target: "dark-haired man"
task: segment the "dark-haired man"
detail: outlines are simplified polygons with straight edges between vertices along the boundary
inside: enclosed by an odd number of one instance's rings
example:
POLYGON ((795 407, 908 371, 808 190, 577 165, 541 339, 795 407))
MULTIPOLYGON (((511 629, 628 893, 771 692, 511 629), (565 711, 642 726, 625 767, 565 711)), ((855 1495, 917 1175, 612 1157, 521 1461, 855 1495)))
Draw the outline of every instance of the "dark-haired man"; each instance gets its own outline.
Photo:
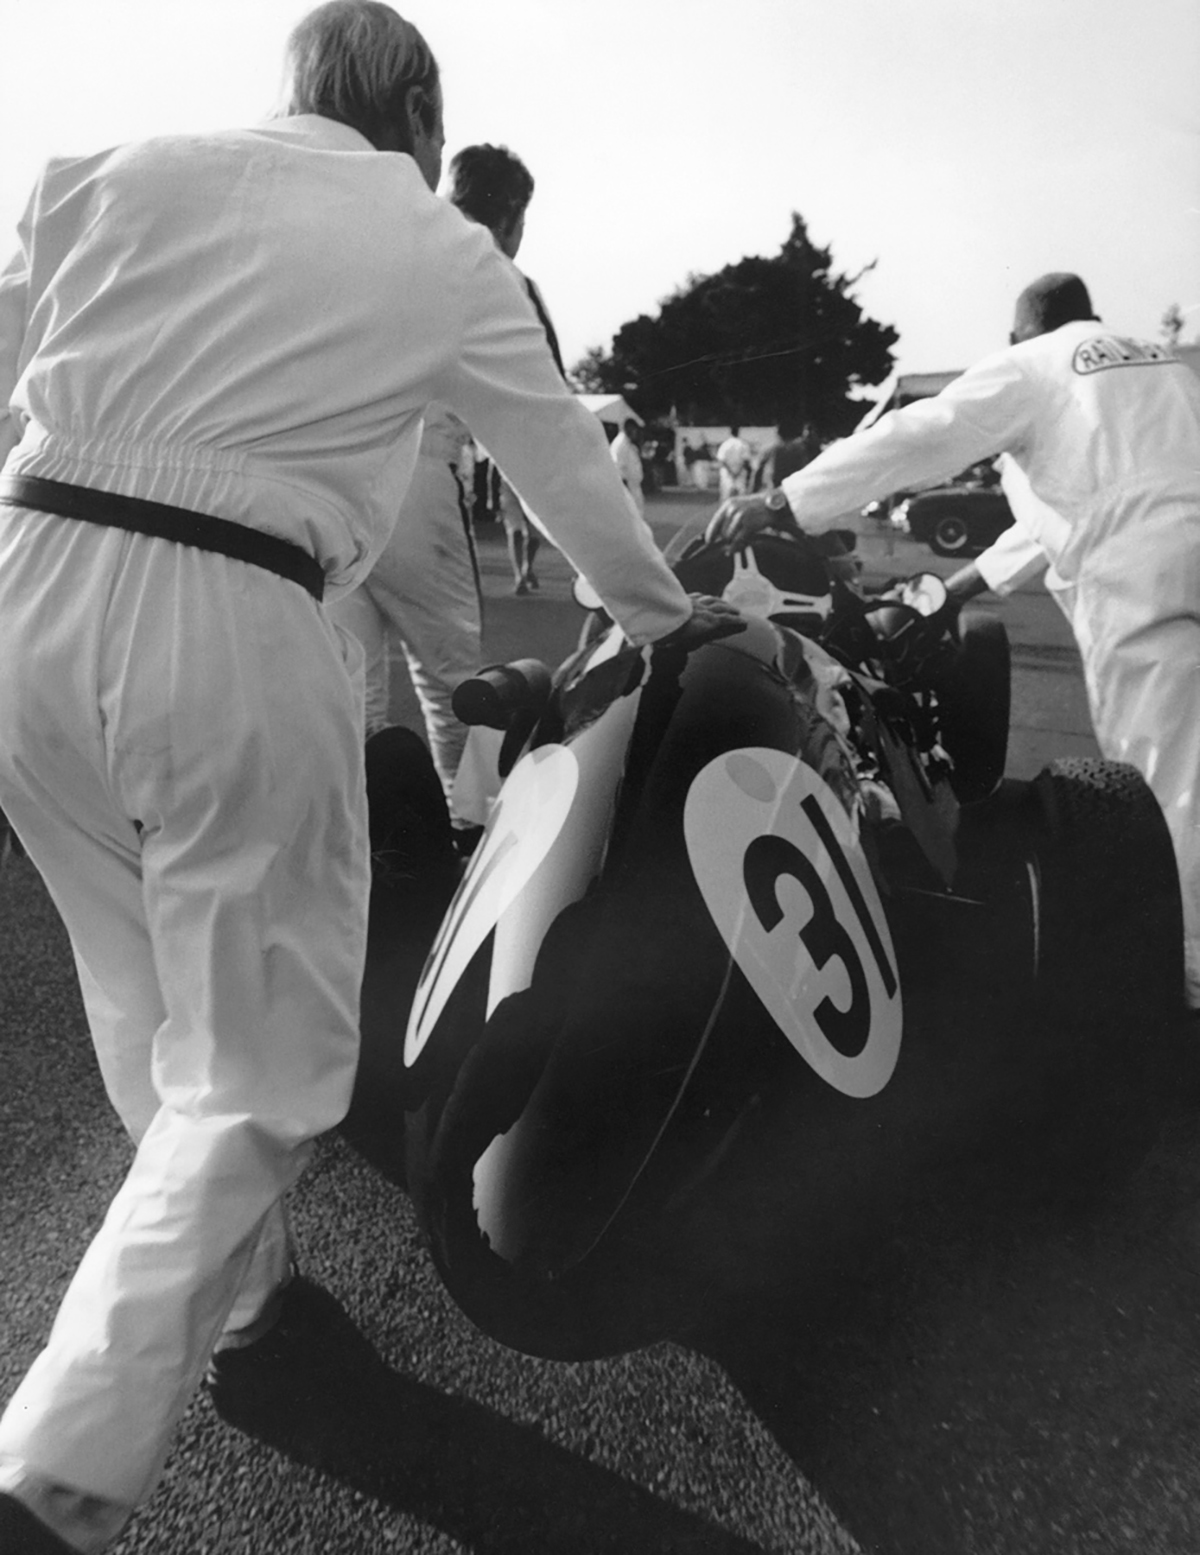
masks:
MULTIPOLYGON (((446 404, 434 402, 427 406, 416 466, 393 532, 366 579, 351 594, 330 606, 333 618, 357 636, 364 647, 366 727, 368 736, 389 723, 390 651, 395 642, 403 654, 421 711, 428 745, 448 800, 454 808, 453 785, 468 733, 451 706, 454 687, 480 668, 483 621, 477 562, 464 482, 472 432, 446 404)), ((502 255, 516 260, 535 183, 524 162, 506 147, 480 144, 463 148, 450 160, 446 198, 464 216, 489 230, 502 255)), ((540 538, 510 486, 501 482, 500 510, 518 593, 537 586, 533 565, 540 538)), ((557 341, 539 294, 527 277, 520 277, 561 372, 557 341)))
POLYGON ((129 1172, 67 1290, 49 1339, 0 1419, 0 1549, 96 1551, 112 1539, 157 1480, 172 1433, 215 1348, 251 1341, 271 1319, 290 1264, 281 1199, 307 1162, 313 1139, 344 1116, 355 1074, 369 876, 358 651, 319 603, 356 585, 386 543, 412 470, 425 404, 442 400, 484 438, 634 641, 695 640, 730 617, 688 599, 628 510, 597 423, 565 388, 520 281, 489 235, 435 196, 444 139, 438 66, 418 30, 379 0, 331 0, 302 20, 290 38, 288 96, 280 118, 250 130, 165 138, 51 164, 37 185, 0 288, 0 659, 0 800, 65 918, 106 1088, 137 1146, 129 1172))
POLYGON ((1071 621, 1081 653, 1096 736, 1104 756, 1136 765, 1160 801, 1173 839, 1183 887, 1188 1003, 1200 1008, 1200 381, 1165 345, 1116 334, 1101 323, 1080 277, 1055 271, 1031 283, 1018 297, 1010 346, 978 363, 939 394, 885 415, 876 424, 833 446, 783 482, 779 495, 729 501, 715 514, 709 533, 737 542, 780 515, 812 533, 832 527, 863 527, 856 516, 865 504, 900 488, 947 477, 986 457, 1007 453, 1004 482, 1017 522, 991 548, 950 580, 951 594, 961 602, 988 587, 1004 592, 1051 563, 1048 581, 1071 621))

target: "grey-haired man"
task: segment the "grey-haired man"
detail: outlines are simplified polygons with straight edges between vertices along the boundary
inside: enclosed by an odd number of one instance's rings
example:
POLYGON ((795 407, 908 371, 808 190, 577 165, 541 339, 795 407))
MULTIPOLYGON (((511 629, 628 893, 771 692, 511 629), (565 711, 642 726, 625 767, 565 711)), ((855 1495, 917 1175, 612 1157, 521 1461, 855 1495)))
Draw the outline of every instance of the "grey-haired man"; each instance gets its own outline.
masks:
POLYGON ((303 19, 289 41, 289 94, 281 116, 252 130, 159 139, 49 166, 36 188, 0 286, 0 404, 10 410, 0 497, 0 799, 66 920, 106 1088, 137 1146, 133 1164, 65 1295, 50 1338, 0 1420, 1 1547, 101 1549, 155 1485, 172 1433, 215 1348, 251 1339, 269 1319, 290 1262, 280 1199, 302 1170, 314 1138, 344 1115, 354 1075, 369 881, 358 652, 318 603, 352 588, 384 546, 411 474, 425 403, 447 403, 481 436, 634 641, 695 637, 722 624, 715 609, 691 604, 629 513, 599 427, 564 387, 520 280, 489 235, 434 196, 443 146, 441 90, 435 58, 416 29, 376 0, 333 0, 303 19))

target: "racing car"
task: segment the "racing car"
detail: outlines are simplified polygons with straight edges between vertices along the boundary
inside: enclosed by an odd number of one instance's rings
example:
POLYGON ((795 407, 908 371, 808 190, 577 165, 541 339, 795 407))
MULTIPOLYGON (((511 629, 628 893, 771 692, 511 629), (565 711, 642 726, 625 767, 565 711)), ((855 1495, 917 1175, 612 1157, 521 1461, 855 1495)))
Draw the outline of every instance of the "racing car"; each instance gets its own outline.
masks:
MULTIPOLYGON (((440 1276, 462 1311, 495 1340, 535 1355, 581 1361, 684 1333, 708 1311, 764 1286, 785 1266, 819 1265, 847 1231, 985 1154, 1084 1182, 1123 1169, 1149 1145, 1179 1062, 1182 931, 1176 866, 1159 808, 1133 769, 1107 762, 1058 762, 1030 782, 1005 778, 1009 660, 1002 625, 979 612, 957 612, 932 574, 870 598, 801 535, 764 533, 738 552, 684 531, 667 554, 685 588, 738 603, 746 629, 695 648, 633 646, 595 610, 576 650, 554 673, 532 661, 493 667, 455 694, 460 717, 500 732, 500 794, 428 952, 407 1012, 413 960, 397 974, 386 909, 376 913, 363 1014, 375 1027, 367 1089, 400 1086, 407 1107, 405 1178, 440 1276)), ((429 854, 400 872, 407 902, 419 880, 431 922, 456 873, 446 836, 431 842, 401 784, 386 810, 429 854)))

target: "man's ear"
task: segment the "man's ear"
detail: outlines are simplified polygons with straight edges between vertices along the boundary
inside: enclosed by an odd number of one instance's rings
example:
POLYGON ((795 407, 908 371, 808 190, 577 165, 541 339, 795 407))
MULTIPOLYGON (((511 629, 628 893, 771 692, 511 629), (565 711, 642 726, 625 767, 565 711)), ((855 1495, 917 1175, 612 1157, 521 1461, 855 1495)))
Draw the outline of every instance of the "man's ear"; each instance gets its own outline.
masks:
POLYGON ((423 86, 413 86, 408 90, 405 100, 405 109, 410 125, 414 130, 418 129, 428 136, 433 134, 436 123, 436 105, 434 99, 423 86))

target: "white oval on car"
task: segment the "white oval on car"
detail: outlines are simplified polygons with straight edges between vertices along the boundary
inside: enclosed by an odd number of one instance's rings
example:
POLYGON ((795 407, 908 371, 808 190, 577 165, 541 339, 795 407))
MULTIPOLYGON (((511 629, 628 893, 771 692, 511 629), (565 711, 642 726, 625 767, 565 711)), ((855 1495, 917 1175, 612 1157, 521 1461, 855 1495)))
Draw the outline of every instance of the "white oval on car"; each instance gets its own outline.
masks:
POLYGON ((879 895, 852 822, 830 788, 811 767, 785 752, 768 748, 749 748, 721 754, 696 775, 685 803, 684 826, 690 864, 707 907, 732 956, 777 1026, 816 1073, 836 1090, 858 1099, 873 1096, 887 1084, 898 1060, 902 1031, 902 1001, 894 951, 879 895))
POLYGON ((470 961, 549 853, 570 812, 579 782, 579 767, 575 755, 564 746, 550 745, 529 752, 513 769, 498 796, 487 827, 427 959, 413 1001, 405 1039, 404 1060, 408 1067, 415 1063, 470 961))

